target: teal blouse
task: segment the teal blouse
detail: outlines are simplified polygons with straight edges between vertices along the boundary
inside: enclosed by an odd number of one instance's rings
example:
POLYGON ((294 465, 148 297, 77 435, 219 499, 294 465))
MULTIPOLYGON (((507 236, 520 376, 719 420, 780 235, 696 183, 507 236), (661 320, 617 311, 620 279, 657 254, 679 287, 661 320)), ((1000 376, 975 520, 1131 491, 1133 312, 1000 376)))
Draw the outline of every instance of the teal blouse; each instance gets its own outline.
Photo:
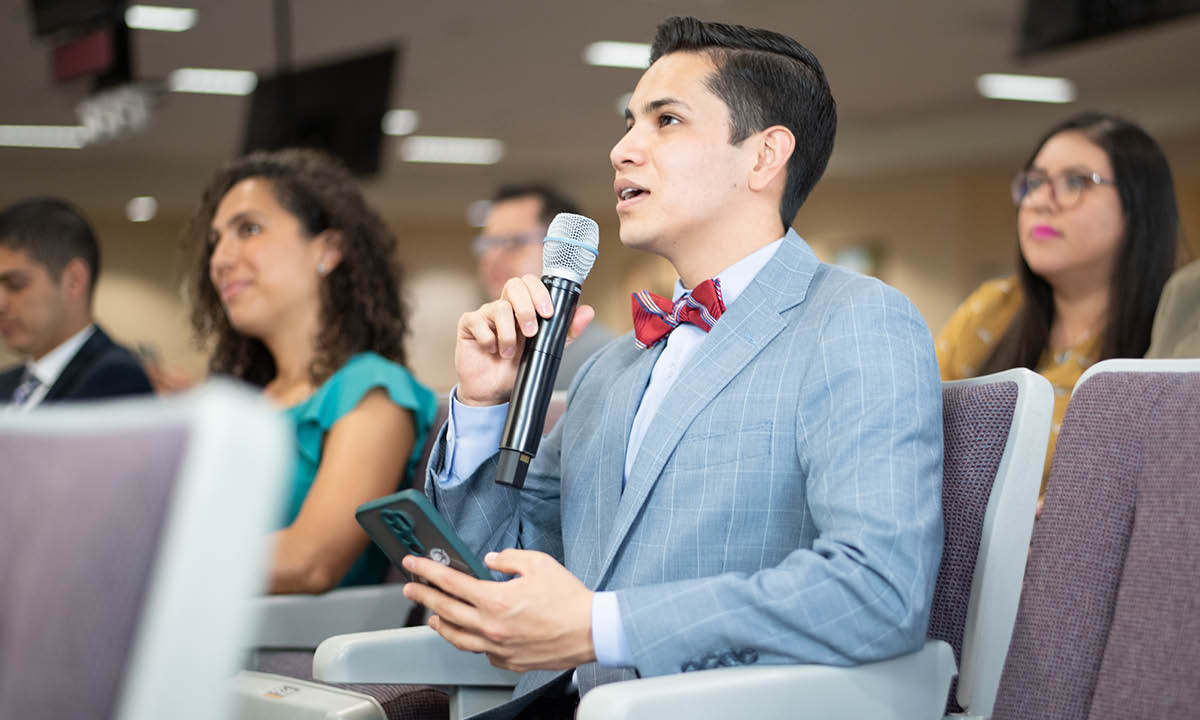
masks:
MULTIPOLYGON (((436 412, 436 397, 431 390, 418 382, 407 369, 373 352, 364 352, 353 356, 306 400, 285 410, 296 429, 297 455, 287 503, 280 527, 286 527, 295 520, 313 483, 321 460, 325 435, 336 422, 355 408, 369 391, 382 386, 395 404, 412 411, 416 431, 414 443, 401 486, 410 485, 436 412)), ((372 542, 353 565, 339 586, 370 584, 382 580, 388 565, 386 558, 372 542)))

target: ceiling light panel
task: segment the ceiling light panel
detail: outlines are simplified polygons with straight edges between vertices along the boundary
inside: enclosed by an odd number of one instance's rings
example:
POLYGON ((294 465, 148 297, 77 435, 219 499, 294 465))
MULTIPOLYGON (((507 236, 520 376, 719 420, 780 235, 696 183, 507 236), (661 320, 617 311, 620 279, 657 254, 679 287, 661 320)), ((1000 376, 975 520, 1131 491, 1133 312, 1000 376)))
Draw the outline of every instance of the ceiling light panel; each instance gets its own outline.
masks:
POLYGON ((88 130, 82 126, 22 125, 0 125, 0 146, 14 147, 78 149, 86 145, 88 130))
POLYGON ((487 138, 426 136, 410 136, 405 138, 400 147, 401 160, 410 162, 488 165, 497 163, 503 157, 504 145, 500 140, 487 138))
POLYGON ((992 73, 979 75, 976 84, 978 90, 985 98, 1050 103, 1070 103, 1076 98, 1076 89, 1073 83, 1066 78, 992 73))
POLYGON ((143 5, 130 5, 125 11, 125 24, 132 29, 172 32, 180 32, 188 30, 195 25, 198 13, 195 9, 190 8, 143 5))
POLYGON ((169 73, 167 80, 167 88, 174 92, 231 95, 246 95, 252 92, 257 84, 257 76, 253 71, 220 69, 192 68, 181 68, 169 73))
POLYGON ((643 69, 649 67, 650 45, 641 43, 606 41, 591 43, 584 49, 583 58, 585 62, 591 65, 598 66, 643 69))

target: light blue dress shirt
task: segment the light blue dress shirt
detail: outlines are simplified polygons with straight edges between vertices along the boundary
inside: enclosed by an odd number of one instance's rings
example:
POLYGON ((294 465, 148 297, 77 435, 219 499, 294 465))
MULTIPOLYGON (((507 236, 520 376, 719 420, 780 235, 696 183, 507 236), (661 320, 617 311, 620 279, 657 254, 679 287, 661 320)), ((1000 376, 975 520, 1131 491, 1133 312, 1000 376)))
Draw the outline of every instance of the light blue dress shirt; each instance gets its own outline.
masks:
MULTIPOLYGON (((450 488, 465 482, 479 466, 497 452, 509 404, 484 407, 464 405, 456 401, 456 389, 452 391, 446 452, 448 471, 445 478, 439 481, 441 487, 450 488)), ((666 345, 655 364, 631 428, 622 484, 629 475, 651 424, 668 391, 702 341, 707 337, 707 332, 689 323, 683 323, 667 336, 666 345)), ((594 592, 592 610, 592 637, 598 664, 625 668, 633 665, 632 653, 627 643, 615 592, 594 592)), ((717 275, 726 308, 732 305, 772 256, 782 242, 782 237, 743 258, 717 275)), ((677 279, 673 299, 677 300, 687 291, 677 279)))

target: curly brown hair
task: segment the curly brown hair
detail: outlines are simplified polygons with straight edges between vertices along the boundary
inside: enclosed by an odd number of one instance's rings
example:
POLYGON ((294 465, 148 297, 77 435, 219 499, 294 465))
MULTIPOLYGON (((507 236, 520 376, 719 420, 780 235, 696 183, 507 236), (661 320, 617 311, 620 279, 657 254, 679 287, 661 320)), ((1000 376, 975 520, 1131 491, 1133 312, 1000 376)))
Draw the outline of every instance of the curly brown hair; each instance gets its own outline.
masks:
POLYGON ((279 205, 296 217, 309 238, 332 228, 340 234, 341 261, 327 274, 322 285, 321 326, 309 371, 312 382, 319 385, 356 353, 371 350, 399 364, 405 364, 404 338, 408 331, 408 308, 402 297, 402 269, 397 256, 397 240, 381 217, 370 208, 343 163, 323 153, 306 149, 287 149, 279 151, 252 153, 231 162, 217 173, 205 190, 199 207, 185 228, 184 245, 188 261, 184 284, 192 303, 191 322, 198 347, 206 348, 215 336, 215 345, 209 361, 209 372, 231 375, 261 387, 276 376, 275 362, 262 340, 241 334, 232 327, 208 272, 212 251, 211 224, 219 203, 233 186, 249 177, 269 180, 279 205))

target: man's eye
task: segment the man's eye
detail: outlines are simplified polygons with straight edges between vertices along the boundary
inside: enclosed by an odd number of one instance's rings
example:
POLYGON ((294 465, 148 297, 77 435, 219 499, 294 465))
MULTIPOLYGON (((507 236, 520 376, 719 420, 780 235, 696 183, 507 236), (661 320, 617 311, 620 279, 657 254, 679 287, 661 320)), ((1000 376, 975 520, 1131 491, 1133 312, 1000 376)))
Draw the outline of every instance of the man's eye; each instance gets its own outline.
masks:
POLYGON ((676 117, 668 114, 660 115, 658 120, 660 126, 664 126, 673 124, 677 124, 680 120, 676 117))
POLYGON ((261 227, 259 224, 252 222, 245 222, 239 227, 240 234, 244 236, 251 235, 258 235, 261 231, 261 227))

